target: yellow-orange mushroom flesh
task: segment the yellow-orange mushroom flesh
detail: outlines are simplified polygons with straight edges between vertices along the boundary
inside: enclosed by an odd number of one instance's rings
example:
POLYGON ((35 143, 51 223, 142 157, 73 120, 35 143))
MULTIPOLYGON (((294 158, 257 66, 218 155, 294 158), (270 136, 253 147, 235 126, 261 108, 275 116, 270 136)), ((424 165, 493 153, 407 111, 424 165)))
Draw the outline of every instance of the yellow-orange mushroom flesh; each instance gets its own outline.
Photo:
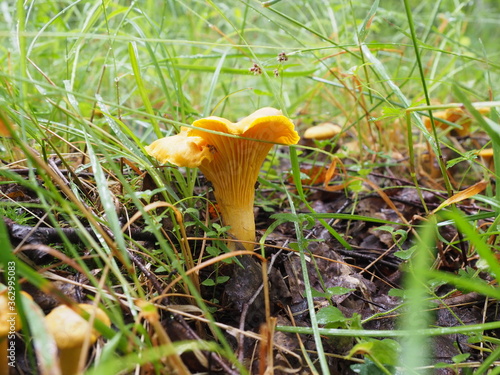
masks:
POLYGON ((338 134, 341 133, 342 129, 339 125, 327 122, 326 123, 322 123, 318 125, 313 126, 307 129, 304 133, 303 138, 308 139, 323 140, 332 138, 338 134))
MULTIPOLYGON (((158 160, 163 163, 169 162, 182 167, 198 167, 212 184, 224 224, 231 227, 229 233, 238 240, 251 242, 255 241, 255 224, 253 210, 255 186, 261 166, 274 143, 287 144, 297 144, 299 137, 292 122, 277 109, 265 107, 238 122, 233 123, 226 119, 214 116, 198 120, 193 123, 193 128, 182 128, 180 133, 176 136, 166 137, 156 141, 146 148, 147 152, 158 160), (222 134, 211 133, 206 130, 232 135, 240 136, 241 138, 228 137, 222 134)), ((252 243, 243 243, 244 247, 250 251, 253 247, 252 243)))
POLYGON ((22 298, 27 298, 32 300, 31 296, 22 290, 21 293, 22 297, 20 301, 13 301, 9 298, 12 296, 7 294, 7 289, 4 289, 0 295, 0 374, 9 374, 9 361, 14 360, 11 357, 14 351, 8 353, 8 342, 14 339, 14 334, 22 328, 21 318, 18 313, 15 303, 22 303, 22 298))
POLYGON ((478 153, 486 167, 493 171, 494 169, 494 155, 493 148, 487 148, 482 150, 478 153))
MULTIPOLYGON (((472 118, 463 109, 459 108, 448 108, 448 109, 434 113, 435 123, 436 127, 442 129, 449 129, 449 124, 443 122, 438 120, 442 119, 455 124, 460 125, 460 127, 452 129, 455 134, 461 137, 468 136, 470 133, 470 129, 472 122, 472 118)), ((430 130, 431 128, 431 122, 429 117, 424 117, 423 122, 427 129, 430 130)), ((490 109, 488 108, 478 108, 479 114, 485 115, 489 113, 490 109)))
MULTIPOLYGON (((59 361, 62 374, 67 375, 76 375, 80 373, 79 365, 84 343, 88 340, 89 345, 94 344, 100 333, 91 326, 89 322, 68 306, 64 305, 60 305, 54 309, 46 316, 45 320, 49 331, 53 336, 59 351, 59 361)), ((89 304, 80 304, 76 306, 92 315, 95 314, 95 319, 99 320, 108 326, 111 324, 109 319, 105 313, 99 308, 89 304)))
POLYGON ((10 313, 17 313, 17 310, 10 310, 9 299, 6 293, 0 294, 0 366, 0 373, 9 374, 9 365, 8 340, 9 335, 13 334, 21 328, 21 322, 20 317, 10 313))

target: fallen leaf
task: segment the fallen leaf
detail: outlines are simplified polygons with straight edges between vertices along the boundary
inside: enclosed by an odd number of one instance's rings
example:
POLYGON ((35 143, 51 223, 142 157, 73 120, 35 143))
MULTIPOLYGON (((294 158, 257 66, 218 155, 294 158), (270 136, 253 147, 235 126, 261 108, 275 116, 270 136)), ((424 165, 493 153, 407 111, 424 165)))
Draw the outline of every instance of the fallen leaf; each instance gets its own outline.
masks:
POLYGON ((432 213, 434 213, 452 204, 458 203, 475 195, 479 193, 484 190, 487 185, 487 182, 483 180, 460 192, 447 199, 438 206, 432 213))

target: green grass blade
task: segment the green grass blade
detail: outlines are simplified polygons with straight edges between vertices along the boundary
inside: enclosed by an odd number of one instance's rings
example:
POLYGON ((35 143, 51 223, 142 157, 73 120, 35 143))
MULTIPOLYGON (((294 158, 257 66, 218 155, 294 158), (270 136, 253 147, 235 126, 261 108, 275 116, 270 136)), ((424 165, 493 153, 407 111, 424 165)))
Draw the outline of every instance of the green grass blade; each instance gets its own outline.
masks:
MULTIPOLYGON (((431 101, 428 93, 427 84, 418 45, 412 13, 408 0, 404 0, 405 8, 413 44, 421 81, 422 87, 427 105, 431 105, 431 101)), ((435 145, 434 150, 436 154, 438 162, 448 194, 448 196, 452 196, 453 192, 452 186, 448 175, 440 147, 435 145)), ((436 129, 434 122, 432 111, 429 111, 432 127, 433 137, 435 141, 431 144, 439 143, 436 129)))
MULTIPOLYGON (((345 337, 376 337, 380 338, 389 337, 410 337, 415 334, 414 330, 405 330, 401 329, 395 330, 380 330, 376 329, 372 330, 364 329, 347 329, 321 328, 318 330, 321 335, 336 337, 336 336, 345 337)), ((474 324, 462 326, 427 328, 419 330, 419 335, 431 337, 445 335, 460 334, 479 333, 500 328, 500 321, 495 321, 479 324, 474 324)), ((301 334, 312 334, 313 332, 311 327, 282 326, 277 326, 276 329, 280 331, 301 334)))
POLYGON ((412 373, 422 366, 429 364, 430 346, 430 338, 421 332, 426 329, 431 320, 431 315, 429 309, 429 298, 427 286, 428 277, 426 271, 431 267, 433 260, 433 252, 436 223, 435 217, 431 217, 426 225, 421 232, 417 250, 409 266, 409 269, 405 276, 405 292, 407 296, 406 303, 407 310, 403 313, 399 320, 399 324, 401 329, 411 333, 401 344, 402 348, 399 362, 405 373, 412 373))
POLYGON ((212 115, 211 104, 213 100, 213 96, 215 89, 217 83, 219 79, 223 65, 226 59, 226 55, 228 51, 227 49, 225 52, 223 52, 221 57, 215 69, 208 92, 206 96, 206 99, 204 107, 204 116, 212 115))
POLYGON ((453 210, 442 214, 447 218, 453 219, 459 231, 465 235, 464 240, 468 240, 480 257, 480 258, 486 262, 490 270, 498 281, 500 278, 500 265, 495 255, 491 248, 480 236, 475 229, 458 210, 453 210))
MULTIPOLYGON (((307 242, 303 235, 301 227, 297 219, 294 223, 298 246, 306 297, 308 305, 312 331, 314 337, 316 349, 320 363, 321 373, 326 375, 330 373, 320 334, 319 334, 314 301, 310 284, 306 258, 307 246, 307 242)), ((304 197, 304 194, 300 177, 300 171, 296 151, 294 147, 290 147, 290 156, 292 164, 292 171, 296 188, 300 197, 304 197)), ((290 204, 291 211, 295 215, 297 214, 291 196, 287 193, 290 204)))
POLYGON ((162 133, 154 115, 154 111, 149 98, 148 92, 146 89, 141 73, 138 61, 139 54, 137 48, 137 44, 134 42, 130 42, 128 50, 131 64, 132 68, 139 92, 143 101, 146 111, 150 116, 154 132, 158 138, 162 138, 162 133))

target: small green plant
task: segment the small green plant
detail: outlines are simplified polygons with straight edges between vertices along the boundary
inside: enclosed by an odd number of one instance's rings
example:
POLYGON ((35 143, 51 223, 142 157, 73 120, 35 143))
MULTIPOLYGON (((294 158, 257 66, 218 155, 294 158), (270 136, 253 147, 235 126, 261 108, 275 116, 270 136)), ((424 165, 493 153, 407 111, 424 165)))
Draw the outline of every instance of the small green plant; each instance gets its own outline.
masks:
POLYGON ((377 231, 385 231, 391 234, 393 242, 399 250, 394 255, 402 259, 409 259, 415 250, 417 248, 413 247, 405 251, 402 245, 403 245, 406 240, 408 236, 407 230, 400 229, 396 229, 391 226, 384 225, 376 228, 377 231))
POLYGON ((396 370, 397 358, 401 349, 399 344, 397 341, 390 339, 376 340, 373 339, 369 340, 362 340, 352 348, 348 355, 349 358, 359 353, 365 357, 365 362, 362 364, 355 364, 351 366, 352 370, 357 373, 366 375, 371 374, 382 375, 380 374, 388 375, 397 373, 396 370))
POLYGON ((9 219, 20 225, 26 225, 31 223, 34 219, 33 215, 26 209, 17 205, 0 205, 0 217, 8 218, 9 219))

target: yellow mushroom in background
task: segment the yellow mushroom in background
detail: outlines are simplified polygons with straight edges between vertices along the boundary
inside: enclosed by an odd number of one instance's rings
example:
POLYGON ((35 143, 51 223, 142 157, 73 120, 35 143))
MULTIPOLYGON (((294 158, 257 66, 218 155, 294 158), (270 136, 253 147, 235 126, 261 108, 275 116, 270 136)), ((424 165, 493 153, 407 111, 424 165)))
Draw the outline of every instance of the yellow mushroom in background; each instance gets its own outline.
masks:
MULTIPOLYGON (((446 123, 438 120, 442 119, 455 124, 460 125, 460 127, 454 128, 452 130, 455 134, 461 137, 466 136, 470 134, 470 127, 472 123, 472 119, 463 109, 459 108, 449 108, 443 111, 439 111, 434 113, 435 124, 437 128, 443 129, 447 129, 451 126, 446 123)), ((431 130, 431 122, 429 117, 424 117, 423 122, 427 129, 431 130)), ((483 115, 488 114, 491 108, 478 108, 478 111, 483 115)))
POLYGON ((313 126, 305 130, 303 138, 308 139, 319 140, 323 140, 332 138, 342 132, 342 128, 340 126, 329 122, 325 122, 315 126, 313 126))
POLYGON ((478 152, 478 154, 483 162, 484 165, 491 170, 494 170, 494 155, 493 148, 486 148, 478 152))
MULTIPOLYGON (((74 310, 68 306, 64 305, 60 305, 52 310, 46 317, 45 320, 48 330, 52 335, 59 350, 59 362, 62 375, 76 375, 82 372, 79 366, 82 354, 86 360, 86 353, 82 353, 86 342, 92 346, 100 335, 98 331, 93 328, 91 324, 74 310)), ((101 309, 93 305, 87 304, 79 304, 76 307, 86 312, 108 326, 112 325, 109 318, 101 309)))
MULTIPOLYGON (((148 153, 162 163, 171 163, 180 167, 198 168, 212 184, 224 225, 231 226, 229 233, 240 241, 255 242, 255 222, 253 208, 256 182, 262 165, 273 144, 295 144, 300 140, 291 120, 284 116, 280 110, 268 107, 259 110, 235 123, 223 118, 213 116, 195 121, 192 128, 183 127, 178 135, 161 138, 145 148, 148 153), (223 134, 238 136, 242 138, 229 137, 223 134), (218 135, 205 130, 218 131, 218 135)), ((254 246, 250 243, 243 243, 245 249, 251 250, 254 246)))

